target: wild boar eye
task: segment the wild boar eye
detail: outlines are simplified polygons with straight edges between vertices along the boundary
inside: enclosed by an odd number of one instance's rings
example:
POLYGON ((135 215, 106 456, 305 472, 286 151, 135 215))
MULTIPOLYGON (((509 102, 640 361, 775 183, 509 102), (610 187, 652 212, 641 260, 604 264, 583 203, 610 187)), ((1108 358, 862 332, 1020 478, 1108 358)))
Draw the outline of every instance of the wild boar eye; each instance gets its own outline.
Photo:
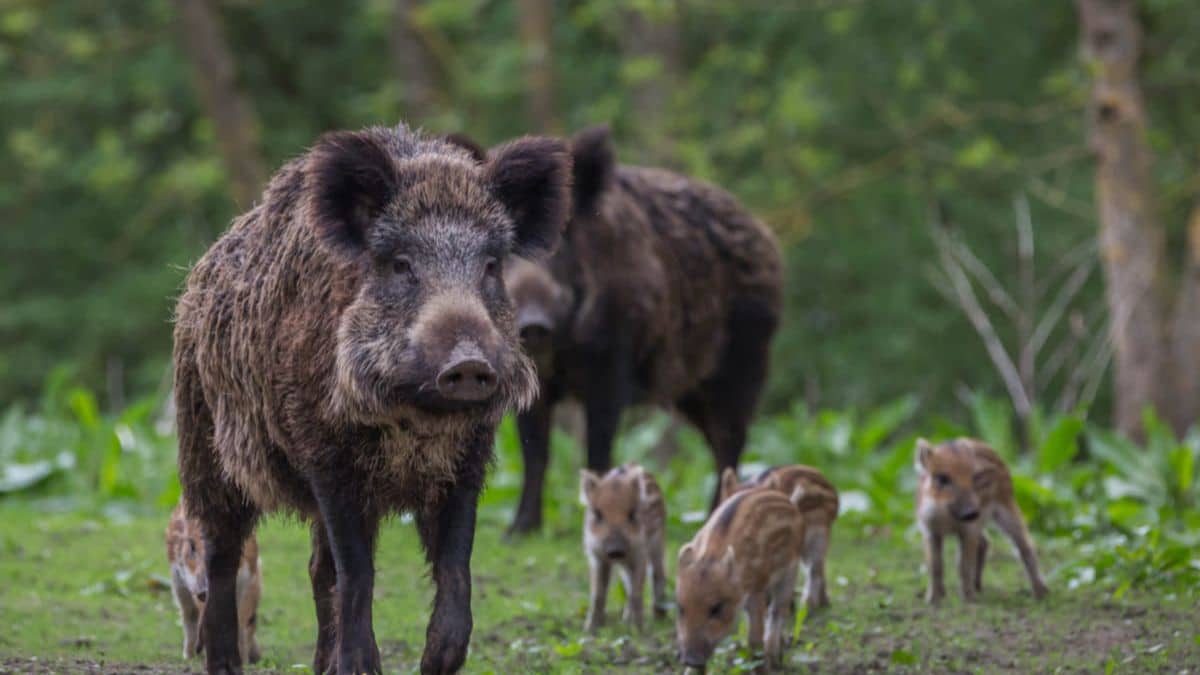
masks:
POLYGON ((196 547, 194 541, 188 540, 188 555, 196 555, 196 547))
POLYGON ((485 263, 484 270, 486 275, 492 277, 499 275, 500 265, 499 260, 494 257, 489 257, 485 263))
POLYGON ((950 485, 951 481, 948 475, 943 473, 937 473, 934 477, 938 487, 946 487, 950 485))
POLYGON ((636 510, 629 512, 629 514, 628 519, 630 524, 636 524, 637 520, 636 515, 636 510))
POLYGON ((410 259, 406 257, 398 257, 392 261, 393 270, 396 275, 410 277, 412 276, 413 272, 412 264, 410 259))
POLYGON ((724 602, 719 602, 712 606, 709 611, 709 618, 715 619, 722 613, 724 606, 724 602))
POLYGON ((603 517, 601 513, 598 509, 592 508, 592 516, 595 521, 599 522, 603 520, 603 517))

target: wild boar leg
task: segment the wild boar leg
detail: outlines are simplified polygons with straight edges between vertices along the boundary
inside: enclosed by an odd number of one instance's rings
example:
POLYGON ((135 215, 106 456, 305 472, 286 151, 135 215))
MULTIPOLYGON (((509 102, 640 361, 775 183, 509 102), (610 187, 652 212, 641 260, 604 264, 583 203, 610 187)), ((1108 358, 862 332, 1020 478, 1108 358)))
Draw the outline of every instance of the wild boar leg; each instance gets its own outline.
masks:
POLYGON ((631 396, 632 383, 629 371, 629 350, 626 344, 628 337, 623 333, 613 345, 596 353, 587 376, 587 388, 584 404, 586 422, 587 466, 591 471, 602 472, 609 470, 612 463, 612 446, 618 427, 622 411, 631 396))
POLYGON ((593 633, 604 624, 606 601, 611 574, 611 564, 605 559, 595 556, 589 556, 590 576, 590 597, 588 613, 585 623, 585 631, 593 633))
POLYGON ((513 521, 509 529, 509 533, 518 534, 538 531, 542 525, 542 502, 545 472, 548 464, 552 411, 552 407, 542 395, 530 409, 517 415, 517 424, 522 451, 524 474, 521 498, 513 521))
POLYGON ((316 611, 318 628, 313 669, 314 673, 323 674, 329 669, 336 644, 336 630, 334 624, 334 594, 336 586, 336 568, 323 525, 319 522, 314 522, 311 529, 312 551, 309 564, 309 571, 313 598, 316 611))
POLYGON ((828 526, 814 526, 807 530, 805 540, 805 552, 803 560, 806 572, 804 598, 806 605, 810 610, 823 607, 829 607, 830 603, 828 596, 825 574, 825 560, 828 548, 830 531, 828 526))
POLYGON ((189 659, 199 652, 199 642, 198 638, 200 614, 200 610, 197 606, 190 591, 177 572, 173 570, 171 579, 173 592, 180 611, 183 627, 183 659, 189 659))
POLYGON ((1010 539, 1020 555, 1033 589, 1033 593, 1036 598, 1041 598, 1048 594, 1048 589, 1039 571, 1037 558, 1029 533, 1014 501, 1003 505, 995 511, 995 519, 997 524, 1010 539))
POLYGON ((623 621, 634 626, 640 630, 644 625, 643 617, 644 609, 644 584, 647 567, 644 559, 637 555, 632 555, 620 569, 626 593, 626 604, 623 614, 623 621))
POLYGON ((728 338, 717 371, 694 391, 679 402, 680 409, 704 435, 714 457, 717 480, 710 504, 710 514, 718 506, 720 499, 720 477, 726 467, 736 469, 745 444, 747 430, 752 420, 766 378, 771 339, 777 324, 777 312, 757 299, 737 299, 731 308, 728 323, 728 338))
POLYGON ((653 616, 657 619, 662 619, 667 616, 669 608, 666 593, 666 577, 664 557, 664 544, 661 534, 650 542, 649 551, 650 560, 649 564, 652 586, 653 616))
POLYGON ((982 581, 984 569, 986 562, 987 554, 990 544, 985 532, 981 532, 978 550, 978 561, 976 569, 975 588, 977 592, 982 592, 982 581))
POLYGON ((428 558, 432 565, 432 576, 436 586, 433 612, 426 633, 426 644, 421 664, 421 672, 427 674, 454 673, 461 667, 465 660, 473 623, 471 608, 471 576, 470 563, 476 524, 476 516, 480 487, 463 481, 453 485, 439 511, 417 515, 418 527, 428 558))
POLYGON ((747 643, 752 651, 759 651, 763 649, 765 615, 767 607, 766 593, 765 592, 751 592, 746 599, 745 607, 748 623, 747 643))
POLYGON ((794 627, 793 601, 797 570, 797 566, 793 566, 783 575, 781 579, 769 589, 768 608, 765 643, 765 653, 768 664, 774 668, 782 664, 782 653, 785 646, 790 644, 794 627))
POLYGON ((979 553, 980 539, 982 535, 981 529, 977 527, 969 527, 963 529, 959 534, 959 571, 963 600, 971 601, 975 599, 976 593, 977 567, 979 559, 979 553))
POLYGON ((243 543, 252 528, 253 516, 242 518, 231 518, 218 527, 205 526, 206 564, 208 579, 208 596, 203 614, 201 634, 206 655, 206 669, 210 674, 241 673, 241 657, 239 651, 239 632, 236 583, 243 543))
POLYGON ((926 597, 926 601, 931 604, 936 604, 942 600, 945 594, 944 579, 943 538, 940 533, 926 531, 924 539, 926 561, 930 577, 926 597))
POLYGON ((328 484, 317 488, 317 499, 330 549, 337 572, 335 598, 336 634, 336 658, 337 672, 341 674, 381 673, 380 657, 373 633, 372 618, 372 602, 374 577, 373 554, 379 518, 364 513, 357 494, 351 494, 341 485, 328 484))

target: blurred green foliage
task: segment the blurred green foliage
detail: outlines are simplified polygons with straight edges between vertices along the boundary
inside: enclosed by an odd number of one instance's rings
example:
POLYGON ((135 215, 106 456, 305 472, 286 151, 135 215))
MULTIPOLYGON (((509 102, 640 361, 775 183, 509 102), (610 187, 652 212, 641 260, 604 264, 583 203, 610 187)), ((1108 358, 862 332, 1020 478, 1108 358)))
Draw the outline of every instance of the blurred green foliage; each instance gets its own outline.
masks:
MULTIPOLYGON (((766 408, 785 412, 801 395, 813 406, 874 405, 912 393, 926 410, 951 411, 957 386, 998 394, 997 379, 968 323, 939 297, 926 277, 934 252, 927 232, 933 203, 1002 279, 1012 277, 1012 198, 1029 194, 1040 262, 1047 266, 1096 232, 1083 109, 1088 81, 1076 59, 1077 25, 1071 2, 954 0, 902 3, 877 0, 786 3, 721 0, 572 0, 555 4, 552 55, 557 116, 568 131, 601 121, 613 124, 624 161, 667 165, 716 182, 739 196, 779 232, 788 256, 787 316, 777 344, 766 408), (624 39, 631 10, 664 20, 678 36, 673 69, 658 55, 626 56, 624 39), (633 98, 637 86, 665 87, 664 110, 642 111, 633 98)), ((231 203, 212 125, 200 109, 169 0, 112 3, 12 0, 0 6, 0 234, 0 401, 35 399, 48 371, 65 360, 97 391, 106 410, 161 385, 169 359, 171 302, 187 269, 243 206, 231 203)), ((370 0, 333 6, 296 0, 225 0, 220 6, 241 89, 248 94, 260 124, 266 165, 276 167, 329 129, 394 122, 402 117, 406 81, 388 54, 394 2, 370 0)), ((426 0, 416 13, 433 58, 437 102, 428 118, 408 121, 432 131, 465 131, 489 144, 529 131, 516 2, 426 0)), ((1141 4, 1147 34, 1144 78, 1166 222, 1179 224, 1195 194, 1200 94, 1193 65, 1200 59, 1200 6, 1188 0, 1151 0, 1141 4)), ((1095 278, 1083 296, 1098 302, 1101 280, 1095 278)))
MULTIPOLYGON (((1048 572, 1057 587, 1097 584, 1119 596, 1136 585, 1196 590, 1200 576, 1200 432, 1177 440, 1166 425, 1148 415, 1149 437, 1144 448, 1073 415, 1043 415, 1031 452, 1004 451, 1003 440, 988 435, 1000 426, 986 417, 1006 408, 999 400, 979 405, 967 426, 918 418, 916 398, 908 396, 873 409, 823 409, 811 414, 802 404, 762 420, 753 430, 741 470, 746 476, 772 465, 803 463, 820 468, 840 490, 841 512, 836 529, 854 539, 896 532, 917 540, 913 514, 916 479, 912 458, 918 435, 937 441, 965 434, 980 437, 997 446, 1012 470, 1016 498, 1038 543, 1069 552, 1064 565, 1048 572)), ((8 500, 39 509, 157 513, 175 503, 180 493, 175 467, 175 435, 160 399, 148 398, 117 414, 102 414, 88 389, 72 386, 64 373, 52 381, 37 409, 14 406, 0 413, 0 505, 8 500)), ((619 461, 638 461, 654 472, 663 488, 672 529, 693 530, 703 521, 715 483, 709 452, 700 435, 689 427, 673 431, 666 415, 656 414, 625 428, 616 444, 619 461), (664 435, 677 433, 674 453, 662 452, 664 435)), ((579 472, 584 454, 572 437, 555 431, 546 483, 545 504, 546 537, 555 539, 576 533, 583 516, 578 494, 579 472)), ((479 505, 488 522, 506 523, 519 498, 522 475, 521 452, 514 421, 508 417, 496 438, 497 460, 479 505)))

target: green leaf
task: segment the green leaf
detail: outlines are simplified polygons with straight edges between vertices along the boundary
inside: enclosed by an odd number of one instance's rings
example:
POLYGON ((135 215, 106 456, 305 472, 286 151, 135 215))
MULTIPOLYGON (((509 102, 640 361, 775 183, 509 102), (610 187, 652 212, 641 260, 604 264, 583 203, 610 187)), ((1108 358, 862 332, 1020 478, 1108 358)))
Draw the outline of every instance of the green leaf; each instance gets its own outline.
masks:
POLYGON ((1058 419, 1047 434, 1038 451, 1037 466, 1040 473, 1054 473, 1071 462, 1078 453, 1078 444, 1077 440, 1084 427, 1083 420, 1075 416, 1065 416, 1058 419))

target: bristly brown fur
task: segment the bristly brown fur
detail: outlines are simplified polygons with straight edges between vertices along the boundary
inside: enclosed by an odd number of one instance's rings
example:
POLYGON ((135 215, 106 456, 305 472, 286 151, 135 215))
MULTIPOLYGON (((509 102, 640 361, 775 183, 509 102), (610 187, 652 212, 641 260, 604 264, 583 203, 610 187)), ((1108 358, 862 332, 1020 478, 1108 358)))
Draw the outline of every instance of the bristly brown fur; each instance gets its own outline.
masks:
POLYGON ((532 363, 519 347, 515 316, 503 284, 503 263, 515 253, 535 258, 556 245, 569 205, 569 157, 562 141, 526 137, 501 147, 482 165, 462 145, 420 137, 403 126, 328 134, 274 176, 259 204, 239 218, 194 266, 177 307, 174 351, 180 478, 188 511, 200 524, 208 549, 209 602, 204 619, 209 672, 240 672, 233 625, 232 564, 260 513, 286 509, 314 522, 311 574, 319 628, 314 670, 381 672, 370 619, 374 543, 380 518, 399 511, 413 512, 438 590, 421 667, 426 672, 453 672, 463 665, 471 631, 469 566, 477 500, 492 456, 495 430, 505 410, 526 407, 535 396, 537 382, 532 363))

